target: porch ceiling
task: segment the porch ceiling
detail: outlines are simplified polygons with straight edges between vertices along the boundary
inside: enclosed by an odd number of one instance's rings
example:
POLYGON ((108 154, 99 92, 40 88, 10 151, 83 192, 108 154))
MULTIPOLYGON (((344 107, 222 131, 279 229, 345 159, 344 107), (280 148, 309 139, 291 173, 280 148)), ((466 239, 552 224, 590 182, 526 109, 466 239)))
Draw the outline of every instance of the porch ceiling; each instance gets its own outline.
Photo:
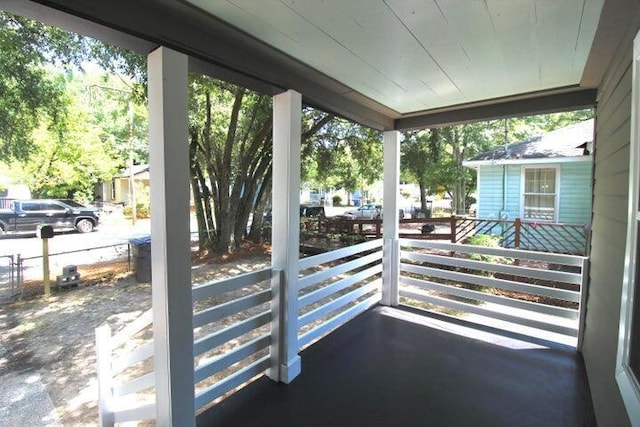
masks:
POLYGON ((305 102, 378 129, 398 129, 439 125, 496 117, 592 106, 595 102, 595 88, 599 85, 603 70, 628 28, 631 18, 625 12, 634 0, 530 0, 508 1, 486 0, 329 0, 321 2, 314 0, 155 0, 92 2, 81 0, 0 0, 0 8, 57 25, 146 53, 161 44, 191 54, 192 68, 267 93, 275 93, 291 88, 303 93, 305 102))
POLYGON ((596 28, 603 0, 558 1, 554 0, 518 1, 376 0, 332 0, 320 2, 316 0, 229 0, 223 1, 187 0, 192 4, 360 93, 400 114, 406 114, 454 105, 579 84, 596 28))

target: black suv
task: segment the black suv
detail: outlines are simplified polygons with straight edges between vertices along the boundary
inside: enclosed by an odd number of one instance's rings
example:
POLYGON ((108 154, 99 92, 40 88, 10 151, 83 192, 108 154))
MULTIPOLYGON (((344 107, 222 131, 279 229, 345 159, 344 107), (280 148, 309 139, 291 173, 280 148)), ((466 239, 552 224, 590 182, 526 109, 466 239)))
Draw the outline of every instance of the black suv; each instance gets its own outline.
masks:
POLYGON ((99 212, 94 207, 87 207, 70 200, 37 199, 39 200, 12 200, 10 209, 0 209, 0 232, 36 232, 38 225, 51 225, 55 231, 74 229, 82 233, 90 232, 99 224, 99 212))

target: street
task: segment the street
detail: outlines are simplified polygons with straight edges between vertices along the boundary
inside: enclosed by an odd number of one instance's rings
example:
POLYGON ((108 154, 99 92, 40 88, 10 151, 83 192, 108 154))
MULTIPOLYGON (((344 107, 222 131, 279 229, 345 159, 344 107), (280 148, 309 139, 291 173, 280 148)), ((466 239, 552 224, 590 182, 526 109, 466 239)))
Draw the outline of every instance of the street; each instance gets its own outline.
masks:
MULTIPOLYGON (((126 257, 128 253, 128 245, 129 239, 150 234, 150 223, 148 219, 139 220, 134 227, 130 222, 120 219, 106 218, 95 231, 86 234, 74 232, 58 233, 48 241, 50 260, 50 272, 52 278, 61 273, 62 267, 69 264, 78 265, 91 264, 126 257)), ((22 260, 24 277, 30 279, 37 279, 42 277, 42 264, 43 242, 33 234, 24 234, 20 235, 5 235, 0 240, 0 288, 9 280, 9 269, 11 257, 16 261, 18 254, 22 260)))

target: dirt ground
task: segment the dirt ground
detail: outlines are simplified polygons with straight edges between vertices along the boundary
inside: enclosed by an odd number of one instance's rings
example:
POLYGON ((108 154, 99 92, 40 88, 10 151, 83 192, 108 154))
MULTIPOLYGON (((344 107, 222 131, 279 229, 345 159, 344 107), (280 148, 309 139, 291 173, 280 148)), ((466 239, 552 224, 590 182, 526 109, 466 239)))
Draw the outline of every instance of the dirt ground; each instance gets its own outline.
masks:
MULTIPOLYGON (((83 280, 79 287, 55 292, 47 299, 42 294, 42 283, 26 283, 23 300, 0 307, 0 342, 3 350, 0 354, 0 384, 11 376, 29 373, 39 374, 63 426, 90 426, 98 423, 95 339, 95 328, 106 323, 116 332, 151 307, 151 285, 137 283, 133 274, 125 271, 121 263, 96 266, 92 269, 80 268, 83 280)), ((263 248, 254 248, 231 258, 221 259, 195 259, 192 274, 193 282, 199 284, 267 267, 270 263, 270 254, 263 248)))

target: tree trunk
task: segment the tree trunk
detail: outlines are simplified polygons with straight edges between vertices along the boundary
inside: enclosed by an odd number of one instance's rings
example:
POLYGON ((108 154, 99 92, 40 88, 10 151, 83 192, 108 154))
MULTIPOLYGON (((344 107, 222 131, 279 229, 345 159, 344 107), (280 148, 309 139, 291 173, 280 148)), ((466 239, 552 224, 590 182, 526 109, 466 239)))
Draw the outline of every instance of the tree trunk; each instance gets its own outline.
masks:
POLYGON ((270 204, 272 185, 272 172, 270 168, 265 177, 265 179, 261 185, 254 211, 253 212, 253 218, 250 231, 248 236, 251 241, 257 243, 261 241, 262 237, 263 219, 268 207, 270 204))

